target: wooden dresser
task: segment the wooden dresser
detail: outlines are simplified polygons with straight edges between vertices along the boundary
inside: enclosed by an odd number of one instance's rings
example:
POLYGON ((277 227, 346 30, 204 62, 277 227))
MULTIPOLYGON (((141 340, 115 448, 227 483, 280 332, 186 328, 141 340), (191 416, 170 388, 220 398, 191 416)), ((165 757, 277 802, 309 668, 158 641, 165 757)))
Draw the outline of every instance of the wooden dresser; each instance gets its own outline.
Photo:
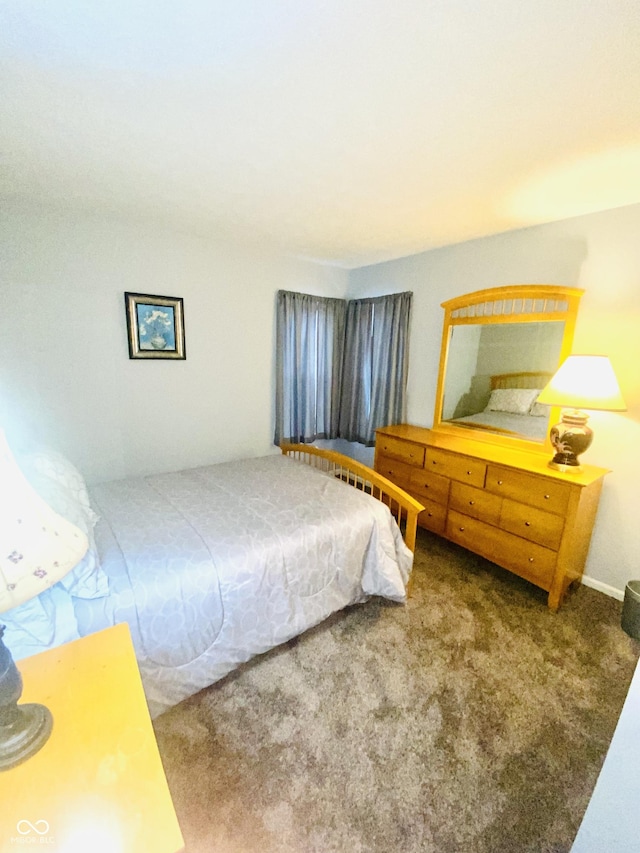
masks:
POLYGON ((547 591, 549 609, 557 610, 569 585, 582 576, 606 469, 585 465, 580 472, 569 474, 557 472, 547 466, 549 454, 511 449, 409 425, 397 425, 377 429, 375 469, 417 498, 426 508, 418 517, 418 524, 492 561, 547 591))

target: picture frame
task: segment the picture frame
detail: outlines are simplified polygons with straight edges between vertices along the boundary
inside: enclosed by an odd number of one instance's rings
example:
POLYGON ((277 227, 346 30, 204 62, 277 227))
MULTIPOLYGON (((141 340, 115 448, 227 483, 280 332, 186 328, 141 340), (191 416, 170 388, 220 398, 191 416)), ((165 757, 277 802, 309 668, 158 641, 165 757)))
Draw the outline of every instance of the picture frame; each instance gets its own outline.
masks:
POLYGON ((186 359, 183 298, 128 292, 124 292, 129 352, 129 359, 165 359, 182 360, 186 359))

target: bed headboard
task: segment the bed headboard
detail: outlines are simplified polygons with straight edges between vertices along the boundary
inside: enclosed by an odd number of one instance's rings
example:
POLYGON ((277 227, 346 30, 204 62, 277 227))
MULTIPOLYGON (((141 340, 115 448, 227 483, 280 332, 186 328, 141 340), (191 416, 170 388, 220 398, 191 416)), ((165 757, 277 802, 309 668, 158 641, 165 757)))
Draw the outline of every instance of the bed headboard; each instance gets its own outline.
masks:
POLYGON ((549 372, 542 371, 530 372, 517 372, 494 375, 490 376, 491 386, 491 390, 498 389, 505 389, 518 388, 527 389, 544 388, 551 378, 553 374, 549 372))

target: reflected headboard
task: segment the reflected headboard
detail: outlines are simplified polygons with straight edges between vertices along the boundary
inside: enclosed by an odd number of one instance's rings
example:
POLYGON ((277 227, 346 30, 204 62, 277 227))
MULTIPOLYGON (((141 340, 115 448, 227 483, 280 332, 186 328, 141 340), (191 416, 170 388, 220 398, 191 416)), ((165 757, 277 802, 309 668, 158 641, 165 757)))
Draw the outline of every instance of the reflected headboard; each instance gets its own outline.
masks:
POLYGON ((500 389, 520 388, 525 389, 543 389, 550 380, 553 374, 550 372, 538 371, 536 372, 515 372, 503 374, 492 375, 490 378, 491 390, 500 389))

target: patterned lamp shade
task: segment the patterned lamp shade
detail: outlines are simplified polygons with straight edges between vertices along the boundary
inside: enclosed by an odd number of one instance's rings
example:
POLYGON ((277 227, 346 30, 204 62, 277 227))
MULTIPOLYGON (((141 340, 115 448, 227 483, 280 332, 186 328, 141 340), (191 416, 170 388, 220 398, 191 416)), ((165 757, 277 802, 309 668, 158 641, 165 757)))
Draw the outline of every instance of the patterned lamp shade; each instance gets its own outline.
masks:
POLYGON ((86 534, 52 510, 31 486, 20 470, 6 441, 4 434, 0 429, 0 613, 15 607, 36 596, 57 582, 76 566, 87 552, 88 542, 86 534))
MULTIPOLYGON (((0 614, 35 597, 60 580, 77 565, 87 552, 88 540, 85 533, 52 510, 27 481, 12 455, 3 433, 0 429, 0 614)), ((22 691, 22 679, 9 650, 3 641, 4 626, 0 625, 0 771, 7 770, 26 760, 45 744, 52 730, 53 720, 49 709, 38 703, 18 704, 22 691)))

